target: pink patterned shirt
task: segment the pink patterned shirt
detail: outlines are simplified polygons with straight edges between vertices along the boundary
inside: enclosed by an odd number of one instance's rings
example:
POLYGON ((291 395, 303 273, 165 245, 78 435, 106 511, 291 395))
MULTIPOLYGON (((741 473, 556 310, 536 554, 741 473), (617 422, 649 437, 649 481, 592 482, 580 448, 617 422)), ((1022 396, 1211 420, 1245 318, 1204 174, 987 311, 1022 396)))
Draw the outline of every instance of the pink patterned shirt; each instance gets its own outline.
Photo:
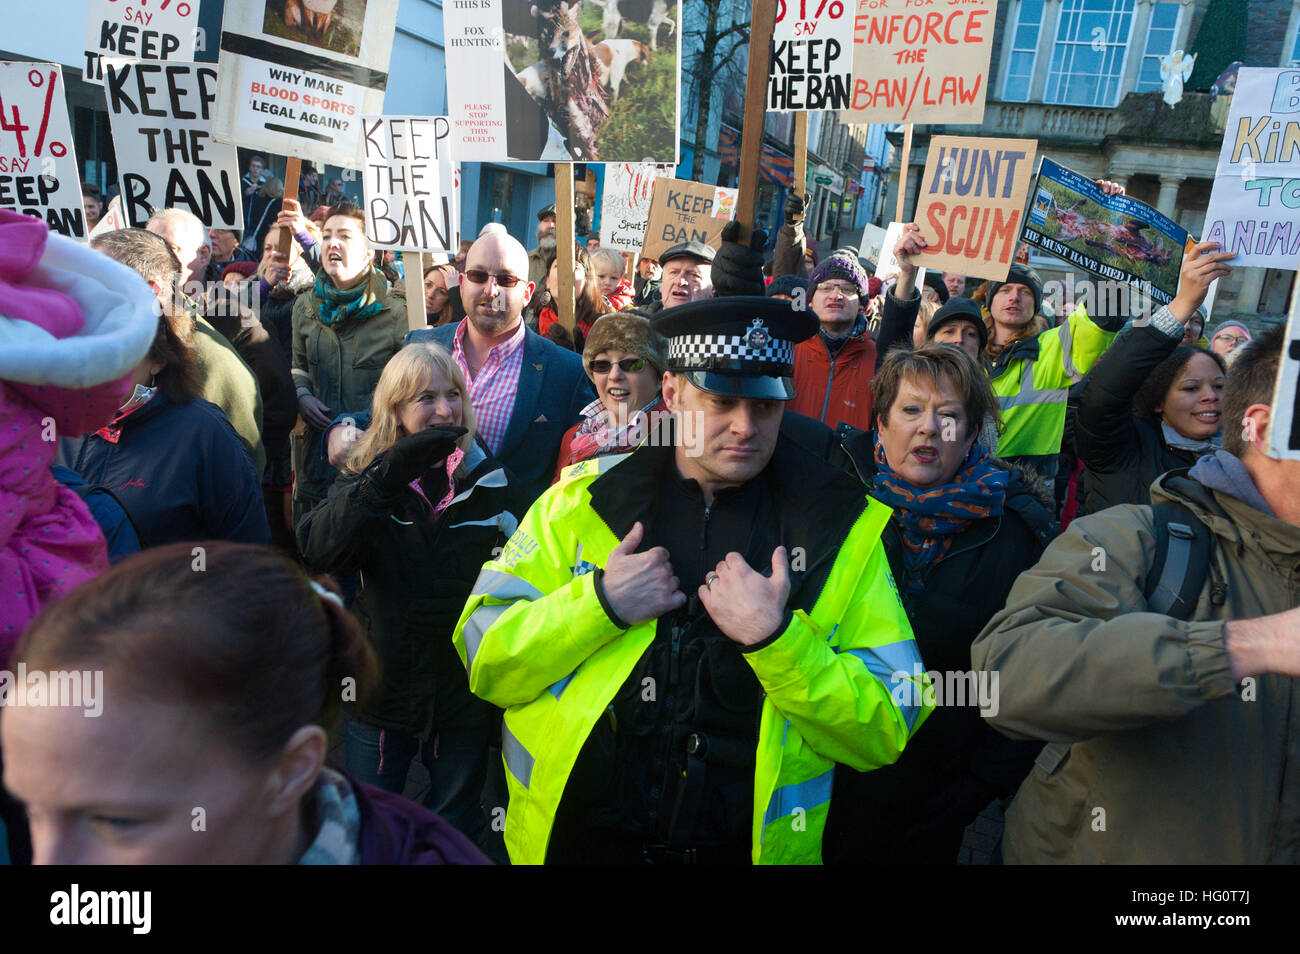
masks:
POLYGON ((476 419, 476 428, 494 455, 498 453, 506 432, 518 387, 523 359, 526 328, 521 320, 516 332, 511 338, 491 349, 476 378, 471 374, 465 354, 463 342, 468 318, 461 321, 455 332, 452 355, 464 375, 469 386, 469 395, 476 419))

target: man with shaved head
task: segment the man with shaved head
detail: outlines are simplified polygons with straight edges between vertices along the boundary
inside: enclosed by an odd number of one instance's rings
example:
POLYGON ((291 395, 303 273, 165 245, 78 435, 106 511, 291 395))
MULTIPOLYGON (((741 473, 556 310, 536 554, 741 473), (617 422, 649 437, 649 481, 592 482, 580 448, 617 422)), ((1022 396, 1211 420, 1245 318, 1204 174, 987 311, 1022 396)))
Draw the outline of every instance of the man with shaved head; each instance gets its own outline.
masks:
MULTIPOLYGON (((410 332, 405 342, 422 341, 437 343, 449 351, 465 376, 479 434, 497 459, 522 481, 532 501, 545 490, 554 475, 560 442, 566 430, 581 419, 583 409, 596 398, 579 356, 526 328, 521 315, 535 288, 528 277, 529 255, 519 242, 507 234, 491 232, 480 237, 468 250, 460 287, 466 317, 459 322, 410 332)), ((336 427, 329 436, 329 456, 335 460, 358 430, 336 427)), ((358 418, 357 427, 367 426, 368 418, 358 418)))

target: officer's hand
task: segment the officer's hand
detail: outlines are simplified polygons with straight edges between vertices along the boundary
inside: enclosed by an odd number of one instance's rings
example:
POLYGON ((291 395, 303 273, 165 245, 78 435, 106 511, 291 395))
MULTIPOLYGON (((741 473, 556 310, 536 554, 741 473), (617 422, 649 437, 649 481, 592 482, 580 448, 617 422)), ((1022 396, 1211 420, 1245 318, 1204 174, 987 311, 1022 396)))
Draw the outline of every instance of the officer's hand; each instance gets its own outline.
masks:
POLYGON ((773 635, 784 620, 786 602, 790 591, 789 562, 786 548, 779 547, 773 552, 771 577, 766 577, 752 569, 739 553, 733 552, 711 572, 706 575, 706 583, 697 590, 699 597, 713 621, 726 636, 743 645, 756 644, 773 635))
POLYGON ((603 572, 602 583, 607 601, 616 615, 631 625, 657 618, 684 605, 687 597, 681 591, 664 547, 656 547, 644 553, 635 553, 644 536, 644 528, 638 521, 610 554, 603 572))

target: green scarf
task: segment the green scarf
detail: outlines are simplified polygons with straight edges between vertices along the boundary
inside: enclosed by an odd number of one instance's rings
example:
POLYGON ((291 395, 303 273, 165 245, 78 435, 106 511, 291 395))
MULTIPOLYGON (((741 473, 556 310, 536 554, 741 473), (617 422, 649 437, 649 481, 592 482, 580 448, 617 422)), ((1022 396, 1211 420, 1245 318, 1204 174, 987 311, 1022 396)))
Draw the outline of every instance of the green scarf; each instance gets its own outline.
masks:
POLYGON ((338 289, 322 268, 318 273, 315 284, 318 316, 323 325, 330 326, 349 319, 365 320, 381 312, 385 306, 380 294, 386 287, 386 279, 372 266, 366 281, 352 288, 345 290, 338 289))

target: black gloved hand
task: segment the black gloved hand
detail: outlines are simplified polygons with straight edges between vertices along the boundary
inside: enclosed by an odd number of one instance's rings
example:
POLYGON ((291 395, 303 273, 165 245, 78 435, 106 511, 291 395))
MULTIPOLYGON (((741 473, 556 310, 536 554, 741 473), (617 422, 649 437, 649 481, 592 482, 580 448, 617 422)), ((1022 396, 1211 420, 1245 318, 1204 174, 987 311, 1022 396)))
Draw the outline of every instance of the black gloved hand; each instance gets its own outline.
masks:
POLYGON ((752 295, 763 296, 766 290, 762 269, 764 258, 762 250, 767 241, 767 232, 763 229, 754 229, 747 248, 735 240, 740 231, 740 224, 734 220, 724 226, 721 235, 721 246, 714 259, 711 270, 712 282, 716 296, 752 295))
POLYGON ((364 479, 377 496, 384 499, 396 498, 403 489, 449 455, 455 448, 457 440, 467 433, 467 429, 459 426, 434 426, 400 439, 386 452, 379 457, 367 468, 364 479))
POLYGON ((805 208, 805 203, 803 197, 792 190, 788 195, 784 205, 784 217, 786 222, 792 224, 800 222, 804 216, 805 208))

